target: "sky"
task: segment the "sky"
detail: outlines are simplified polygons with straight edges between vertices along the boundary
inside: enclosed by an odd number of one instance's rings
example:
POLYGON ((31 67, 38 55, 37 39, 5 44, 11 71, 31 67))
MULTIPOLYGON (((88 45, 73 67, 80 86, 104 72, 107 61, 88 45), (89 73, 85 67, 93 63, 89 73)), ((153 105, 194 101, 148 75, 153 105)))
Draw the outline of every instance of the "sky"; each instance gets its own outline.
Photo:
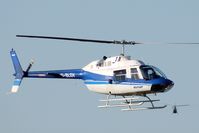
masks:
POLYGON ((179 132, 183 133, 199 131, 198 125, 199 121, 198 87, 199 63, 197 59, 199 55, 199 45, 166 45, 166 42, 199 42, 199 14, 199 0, 117 0, 56 0, 19 0, 15 1, 11 0, 0 0, 0 67, 0 132, 5 133, 29 133, 80 132, 95 133, 108 132, 118 133, 125 132, 137 132, 141 133, 152 132, 159 132, 163 133, 174 132, 179 132), (94 60, 102 58, 104 55, 109 56, 119 55, 122 51, 120 46, 64 41, 35 39, 15 38, 16 34, 42 35, 53 36, 85 38, 111 40, 132 40, 144 42, 165 42, 165 44, 143 45, 130 46, 126 47, 126 54, 130 55, 133 59, 139 59, 143 61, 147 64, 151 64, 158 67, 166 74, 168 78, 175 82, 175 86, 168 92, 155 96, 151 95, 151 98, 162 100, 157 104, 189 104, 190 106, 178 109, 179 114, 173 116, 171 106, 161 110, 153 110, 129 112, 121 112, 120 108, 106 109, 100 109, 96 107, 100 104, 98 100, 106 96, 88 91, 81 80, 36 79, 24 79, 20 88, 19 93, 10 95, 9 92, 13 82, 13 75, 14 71, 10 57, 9 52, 13 47, 17 53, 23 68, 26 69, 31 59, 34 59, 35 63, 31 70, 41 70, 62 69, 81 68, 94 60))

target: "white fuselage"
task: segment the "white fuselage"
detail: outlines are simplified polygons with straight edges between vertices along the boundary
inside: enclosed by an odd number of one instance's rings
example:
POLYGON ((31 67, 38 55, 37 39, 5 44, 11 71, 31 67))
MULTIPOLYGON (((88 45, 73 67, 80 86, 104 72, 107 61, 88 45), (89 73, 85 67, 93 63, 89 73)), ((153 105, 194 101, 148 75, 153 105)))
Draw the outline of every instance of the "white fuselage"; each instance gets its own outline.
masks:
POLYGON ((145 64, 141 61, 137 60, 130 60, 130 57, 120 56, 114 56, 116 57, 111 57, 104 60, 100 60, 94 61, 89 64, 82 69, 93 74, 102 75, 108 80, 103 80, 91 79, 85 80, 85 83, 89 90, 99 93, 107 94, 111 93, 112 94, 133 94, 145 92, 149 92, 151 89, 151 85, 150 83, 136 82, 131 82, 134 81, 128 82, 118 81, 113 79, 114 75, 115 76, 114 72, 119 72, 118 76, 124 76, 121 78, 125 77, 127 79, 132 79, 132 75, 136 75, 136 78, 140 80, 144 80, 141 72, 139 68, 142 64, 143 66, 145 64), (130 71, 133 69, 137 70, 134 72, 130 71), (122 69, 123 71, 125 73, 122 73, 122 69))

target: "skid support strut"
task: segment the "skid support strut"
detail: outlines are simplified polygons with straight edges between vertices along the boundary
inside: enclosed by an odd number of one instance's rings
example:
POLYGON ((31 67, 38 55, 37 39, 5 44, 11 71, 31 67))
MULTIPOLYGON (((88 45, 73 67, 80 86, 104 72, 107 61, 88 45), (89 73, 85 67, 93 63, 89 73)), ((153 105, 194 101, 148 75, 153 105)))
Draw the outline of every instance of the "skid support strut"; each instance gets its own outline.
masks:
POLYGON ((132 100, 130 98, 129 102, 125 97, 126 96, 122 96, 126 102, 128 104, 129 104, 128 108, 131 109, 132 100))
POLYGON ((111 95, 111 92, 109 92, 109 94, 107 96, 106 106, 110 105, 109 104, 109 99, 111 95))
POLYGON ((146 97, 150 102, 152 106, 153 109, 154 107, 154 105, 152 100, 146 95, 143 97, 146 97))

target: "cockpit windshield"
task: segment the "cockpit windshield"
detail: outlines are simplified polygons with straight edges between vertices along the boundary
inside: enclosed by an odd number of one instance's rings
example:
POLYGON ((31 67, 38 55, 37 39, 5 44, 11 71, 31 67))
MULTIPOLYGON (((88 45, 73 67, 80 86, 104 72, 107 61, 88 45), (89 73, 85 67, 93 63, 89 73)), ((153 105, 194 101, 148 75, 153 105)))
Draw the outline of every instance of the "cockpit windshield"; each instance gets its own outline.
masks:
POLYGON ((144 79, 149 80, 156 79, 161 77, 166 78, 166 76, 159 68, 152 66, 146 65, 144 65, 140 67, 142 74, 144 79))

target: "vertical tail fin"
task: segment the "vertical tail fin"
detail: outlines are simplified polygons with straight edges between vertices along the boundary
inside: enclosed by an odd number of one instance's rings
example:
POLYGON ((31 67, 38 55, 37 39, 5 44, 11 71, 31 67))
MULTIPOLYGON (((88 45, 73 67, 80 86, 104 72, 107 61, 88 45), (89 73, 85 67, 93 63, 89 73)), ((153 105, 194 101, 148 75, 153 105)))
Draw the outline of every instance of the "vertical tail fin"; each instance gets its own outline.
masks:
POLYGON ((16 52, 12 49, 10 52, 11 57, 15 72, 14 76, 15 76, 14 84, 13 85, 11 91, 11 93, 16 93, 18 90, 24 75, 24 72, 22 68, 18 58, 16 52))

